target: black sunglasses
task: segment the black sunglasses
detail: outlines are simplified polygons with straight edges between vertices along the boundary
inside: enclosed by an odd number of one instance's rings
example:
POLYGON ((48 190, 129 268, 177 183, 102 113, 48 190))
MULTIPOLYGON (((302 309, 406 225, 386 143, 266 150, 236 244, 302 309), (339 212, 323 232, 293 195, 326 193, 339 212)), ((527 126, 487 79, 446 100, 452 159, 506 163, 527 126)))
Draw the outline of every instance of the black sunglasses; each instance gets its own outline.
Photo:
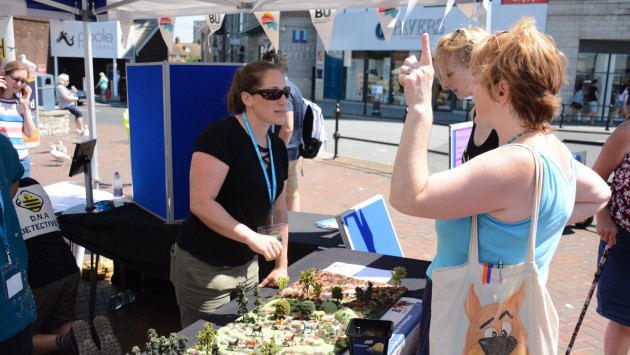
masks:
POLYGON ((21 84, 22 85, 26 84, 28 82, 27 79, 17 78, 17 79, 13 76, 11 74, 7 73, 7 77, 8 76, 14 81, 21 84))
POLYGON ((254 90, 249 92, 251 94, 257 94, 261 95, 264 99, 269 100, 278 100, 284 95, 288 100, 290 93, 290 87, 287 86, 282 89, 273 88, 273 89, 254 90))

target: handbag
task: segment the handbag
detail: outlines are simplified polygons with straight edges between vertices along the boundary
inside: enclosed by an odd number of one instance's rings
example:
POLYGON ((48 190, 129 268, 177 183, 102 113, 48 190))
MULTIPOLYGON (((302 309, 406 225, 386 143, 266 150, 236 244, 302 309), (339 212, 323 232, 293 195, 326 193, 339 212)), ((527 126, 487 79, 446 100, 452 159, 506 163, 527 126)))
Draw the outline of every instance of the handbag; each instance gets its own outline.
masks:
POLYGON ((538 154, 530 147, 524 146, 534 155, 536 183, 527 253, 525 262, 500 269, 487 263, 480 264, 478 256, 478 242, 477 215, 472 217, 471 234, 468 261, 462 265, 433 270, 433 292, 431 309, 430 340, 430 354, 553 354, 557 353, 558 331, 558 316, 550 296, 539 275, 535 259, 536 234, 540 201, 541 197, 543 168, 538 154))

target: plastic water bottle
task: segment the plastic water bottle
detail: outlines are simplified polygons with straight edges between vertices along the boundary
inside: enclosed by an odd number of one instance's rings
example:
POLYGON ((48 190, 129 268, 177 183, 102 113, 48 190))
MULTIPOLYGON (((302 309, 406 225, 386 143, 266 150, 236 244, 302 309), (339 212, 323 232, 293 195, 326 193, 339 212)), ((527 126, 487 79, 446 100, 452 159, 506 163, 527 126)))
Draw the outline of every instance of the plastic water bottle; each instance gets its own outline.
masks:
POLYGON ((135 292, 132 290, 126 290, 118 293, 110 297, 108 304, 110 310, 117 310, 130 303, 135 300, 135 292))
POLYGON ((122 183, 120 179, 120 176, 118 172, 115 172, 113 183, 112 182, 114 201, 114 206, 117 207, 124 205, 123 196, 122 183))

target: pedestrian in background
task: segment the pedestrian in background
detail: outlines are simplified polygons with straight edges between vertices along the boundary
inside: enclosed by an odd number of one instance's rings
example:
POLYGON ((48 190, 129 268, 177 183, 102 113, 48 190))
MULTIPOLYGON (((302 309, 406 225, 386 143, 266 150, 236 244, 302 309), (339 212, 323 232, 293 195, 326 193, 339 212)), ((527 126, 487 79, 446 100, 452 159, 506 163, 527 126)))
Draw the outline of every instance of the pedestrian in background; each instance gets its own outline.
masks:
POLYGON ((31 161, 24 137, 32 138, 35 133, 36 127, 32 117, 30 105, 31 88, 27 85, 29 75, 28 70, 24 64, 18 61, 12 61, 7 63, 4 69, 4 73, 0 77, 0 133, 9 138, 14 147, 18 152, 20 161, 24 168, 24 173, 23 177, 31 177, 31 161))
POLYGON ((286 121, 286 108, 290 91, 278 66, 265 61, 254 61, 236 70, 228 95, 227 108, 233 115, 211 122, 197 139, 190 166, 190 214, 183 223, 171 256, 171 280, 174 285, 183 328, 187 326, 230 301, 230 295, 243 283, 248 291, 255 287, 275 286, 279 277, 287 275, 288 225, 285 190, 288 166, 287 150, 282 140, 269 130, 272 125, 283 125, 286 121), (258 255, 275 262, 275 267, 266 278, 259 283, 258 255), (269 227, 277 224, 284 224, 278 237, 259 233, 260 228, 269 227))
POLYGON ((67 88, 70 82, 68 74, 60 74, 57 79, 57 84, 55 91, 59 108, 67 110, 75 116, 76 133, 82 136, 88 136, 89 132, 83 121, 83 114, 78 110, 77 105, 79 98, 76 96, 77 90, 74 86, 71 90, 67 88))
POLYGON ((584 101, 583 82, 577 83, 573 94, 572 99, 571 107, 572 111, 567 122, 571 122, 577 116, 578 120, 582 120, 582 110, 584 101))
POLYGON ((606 141, 598 158, 593 166, 593 170, 606 180, 614 173, 611 188, 611 197, 607 207, 597 213, 597 219, 596 230, 600 237, 598 260, 600 259, 606 246, 611 248, 600 277, 597 288, 597 313, 609 320, 604 336, 604 348, 605 354, 630 354, 630 121, 626 120, 618 126, 606 141))
MULTIPOLYGON (((598 79, 593 79, 590 86, 588 90, 587 98, 587 102, 589 106, 589 111, 588 115, 590 118, 590 124, 593 125, 595 120, 595 115, 597 114, 598 110, 599 98, 598 79)), ((581 122, 584 123, 584 120, 581 122)))
POLYGON ((34 299, 27 278, 28 253, 22 235, 19 221, 12 200, 18 188, 19 181, 24 172, 24 168, 20 162, 16 151, 6 136, 0 135, 0 211, 2 218, 0 218, 0 241, 3 247, 0 253, 0 262, 2 273, 0 289, 0 354, 33 354, 33 334, 31 324, 36 320, 36 309, 34 299))
MULTIPOLYGON (((438 41, 433 56, 437 77, 444 90, 448 89, 456 95, 458 99, 463 100, 472 95, 470 89, 473 79, 470 67, 471 56, 474 46, 488 39, 489 34, 480 28, 461 28, 454 32, 443 36, 438 41)), ((499 144, 498 136, 495 130, 488 127, 477 125, 476 111, 473 107, 471 113, 473 128, 466 149, 462 156, 462 161, 465 162, 487 151, 497 148, 499 144)))
POLYGON ((284 73, 287 86, 290 87, 290 95, 286 111, 287 120, 285 124, 281 126, 274 126, 274 131, 283 141, 287 147, 289 162, 289 168, 286 195, 287 203, 287 209, 290 211, 300 211, 300 196, 298 186, 297 165, 300 158, 299 151, 300 144, 302 144, 302 136, 304 117, 304 107, 303 96, 300 89, 288 78, 287 74, 289 70, 289 61, 285 52, 272 50, 263 55, 263 60, 273 63, 284 73))
MULTIPOLYGON (((535 353, 556 352, 557 322, 553 322, 555 311, 544 285, 547 279, 550 264, 566 224, 582 220, 604 206, 610 194, 607 184, 589 168, 576 162, 568 148, 551 132, 550 124, 560 104, 558 95, 564 82, 566 57, 555 47, 552 40, 537 30, 531 17, 517 22, 511 30, 493 36, 474 48, 471 63, 473 77, 472 90, 479 123, 496 130, 501 146, 485 153, 454 169, 430 175, 428 164, 428 147, 433 121, 432 97, 433 73, 428 34, 422 36, 422 58, 418 62, 414 56, 407 58, 401 68, 399 80, 404 89, 409 109, 392 173, 390 202, 393 207, 408 215, 436 219, 437 253, 427 272, 427 289, 431 290, 433 299, 423 300, 423 315, 420 328, 430 336, 429 344, 420 344, 421 353, 462 353, 445 349, 452 346, 481 352, 481 346, 491 347, 495 346, 477 337, 468 342, 467 330, 473 333, 490 331, 496 324, 465 322, 464 298, 471 295, 469 278, 449 278, 445 273, 471 270, 472 264, 502 264, 511 268, 524 262, 529 248, 536 171, 544 174, 535 243, 531 251, 538 271, 530 277, 525 290, 528 306, 537 301, 549 308, 536 310, 532 326, 546 325, 544 334, 549 336, 528 351, 535 353), (472 230, 478 234, 478 260, 469 260, 472 230), (472 216, 476 216, 478 228, 474 230, 472 216), (541 163, 542 171, 536 168, 536 160, 541 163), (436 328, 433 323, 436 319, 442 324, 436 328), (432 281, 438 275, 443 282, 432 281)), ((500 281, 495 268, 493 289, 500 290, 505 283, 500 281)), ((522 351, 524 337, 521 332, 518 343, 522 351)))
POLYGON ((101 100, 102 100, 105 104, 107 100, 106 96, 109 85, 109 81, 105 73, 101 72, 100 71, 99 76, 100 78, 97 84, 96 89, 97 87, 100 91, 101 100))

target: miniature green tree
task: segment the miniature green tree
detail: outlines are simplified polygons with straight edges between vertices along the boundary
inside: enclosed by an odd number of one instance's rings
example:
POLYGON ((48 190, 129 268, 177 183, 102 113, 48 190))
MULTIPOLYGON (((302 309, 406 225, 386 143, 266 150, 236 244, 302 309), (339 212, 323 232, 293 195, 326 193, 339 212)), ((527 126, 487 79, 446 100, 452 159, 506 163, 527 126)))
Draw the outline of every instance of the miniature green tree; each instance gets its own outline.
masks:
POLYGON ((278 278, 277 283, 278 288, 282 291, 287 288, 290 278, 289 276, 282 276, 278 278))
POLYGON ((367 307, 369 308, 370 301, 372 300, 373 292, 373 283, 370 281, 368 281, 368 285, 366 290, 364 294, 364 298, 366 306, 367 307))
POLYGON ((275 340, 275 336, 272 336, 270 342, 264 342, 257 348, 258 352, 262 355, 275 355, 280 354, 283 349, 280 345, 276 344, 275 340))
POLYGON ((363 300, 364 294, 364 292, 362 288, 358 286, 355 289, 355 296, 357 300, 363 300))
POLYGON ((315 283, 316 279, 315 272, 316 272, 315 268, 310 268, 299 272, 300 277, 298 282, 302 285, 305 296, 303 297, 308 298, 308 296, 309 288, 315 283))
POLYGON ((244 283, 240 283, 237 288, 237 297, 238 309, 237 314, 240 318, 248 312, 247 307, 248 299, 246 296, 245 284, 244 283))
POLYGON ((262 300, 262 295, 259 287, 255 286, 254 288, 254 292, 255 300, 254 299, 255 310, 258 314, 259 313, 261 312, 262 300))
POLYGON ((403 267, 399 266, 401 267, 394 267, 391 273, 392 273, 393 283, 395 286, 399 286, 404 278, 407 276, 407 270, 403 267))
POLYGON ((302 302, 300 309, 300 314, 304 317, 309 319, 315 309, 315 306, 313 302, 309 300, 305 300, 307 301, 302 302))
POLYGON ((204 329, 198 332, 197 337, 198 343, 206 353, 210 353, 212 346, 215 342, 217 338, 217 331, 214 330, 212 322, 205 322, 204 325, 204 329))
POLYGON ((160 354, 159 351, 159 338, 157 333, 155 329, 151 328, 147 331, 147 337, 146 350, 147 354, 152 355, 156 355, 160 354))
MULTIPOLYGON (((152 355, 165 354, 185 354, 187 349, 188 337, 180 337, 175 333, 171 333, 169 337, 159 336, 158 335, 154 328, 147 331, 147 343, 145 343, 145 353, 152 355)), ((143 353, 139 347, 135 345, 132 349, 132 353, 135 355, 143 353)))
POLYGON ((336 300, 338 305, 340 304, 343 299, 343 290, 341 287, 337 286, 336 286, 332 288, 331 293, 332 297, 336 300))
POLYGON ((289 302, 285 299, 281 299, 274 305, 276 306, 276 310, 274 314, 276 318, 283 318, 290 314, 291 310, 289 302))
POLYGON ((319 298, 321 294, 323 288, 322 284, 318 283, 315 283, 314 287, 313 285, 313 290, 316 298, 319 298))

